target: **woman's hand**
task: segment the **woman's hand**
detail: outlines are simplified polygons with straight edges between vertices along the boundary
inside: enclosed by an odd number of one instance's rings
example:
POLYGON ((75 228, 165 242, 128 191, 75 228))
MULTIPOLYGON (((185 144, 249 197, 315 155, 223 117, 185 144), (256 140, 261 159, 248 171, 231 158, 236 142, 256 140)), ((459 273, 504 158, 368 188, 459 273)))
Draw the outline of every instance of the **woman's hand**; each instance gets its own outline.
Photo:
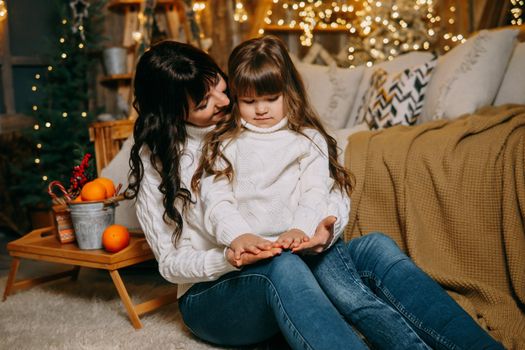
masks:
POLYGON ((302 230, 296 229, 290 229, 280 235, 276 241, 273 246, 276 247, 280 247, 284 249, 291 249, 299 247, 302 242, 308 242, 309 238, 302 230))
POLYGON ((240 259, 235 259, 233 250, 230 248, 227 249, 226 256, 228 262, 233 266, 239 268, 243 266, 252 264, 265 259, 271 258, 277 255, 281 254, 282 250, 281 248, 273 247, 268 250, 263 250, 256 254, 246 252, 241 254, 240 259))
POLYGON ((272 242, 257 235, 249 233, 241 235, 233 240, 230 247, 234 254, 234 259, 239 260, 242 254, 246 252, 254 254, 258 254, 262 251, 268 250, 272 248, 272 242))
POLYGON ((332 240, 333 236, 333 226, 337 219, 335 216, 328 216, 320 222, 316 229, 314 236, 307 241, 302 243, 297 247, 292 249, 292 252, 302 254, 318 254, 324 251, 329 245, 332 240))

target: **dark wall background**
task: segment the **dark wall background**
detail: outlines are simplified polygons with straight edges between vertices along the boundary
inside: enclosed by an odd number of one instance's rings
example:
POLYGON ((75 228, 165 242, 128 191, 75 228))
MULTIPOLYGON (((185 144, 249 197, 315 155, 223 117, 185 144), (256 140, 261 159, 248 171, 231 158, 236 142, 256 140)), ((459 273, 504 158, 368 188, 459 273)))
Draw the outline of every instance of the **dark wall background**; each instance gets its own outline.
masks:
MULTIPOLYGON (((9 36, 11 54, 14 58, 19 57, 23 58, 32 57, 43 57, 49 50, 49 41, 53 34, 54 29, 59 20, 57 10, 56 1, 30 0, 7 0, 9 36)), ((20 113, 27 113, 31 104, 37 96, 31 91, 31 87, 35 74, 41 72, 45 67, 45 61, 35 65, 22 64, 13 66, 13 86, 14 90, 16 111, 20 113)), ((3 88, 0 84, 0 113, 5 113, 5 105, 3 99, 3 88)))

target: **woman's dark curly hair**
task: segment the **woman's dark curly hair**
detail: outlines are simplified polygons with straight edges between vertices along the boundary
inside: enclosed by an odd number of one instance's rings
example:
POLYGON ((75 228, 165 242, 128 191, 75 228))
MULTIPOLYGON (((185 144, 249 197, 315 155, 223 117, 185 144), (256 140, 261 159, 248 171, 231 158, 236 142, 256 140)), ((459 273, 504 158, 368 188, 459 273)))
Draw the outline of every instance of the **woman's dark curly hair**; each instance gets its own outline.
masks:
POLYGON ((131 149, 129 183, 125 196, 130 199, 137 197, 144 174, 144 167, 140 157, 141 148, 146 147, 150 150, 150 161, 161 177, 161 182, 158 188, 163 195, 164 214, 163 218, 166 223, 172 222, 176 225, 172 238, 174 245, 181 234, 183 225, 182 214, 192 200, 190 191, 181 185, 181 170, 179 164, 187 136, 185 125, 189 111, 190 99, 197 105, 204 99, 210 89, 218 83, 221 76, 226 79, 225 75, 209 55, 199 49, 187 44, 171 41, 163 41, 153 46, 140 57, 136 69, 134 83, 134 97, 133 106, 138 113, 133 132, 134 144, 131 149), (183 204, 180 212, 175 206, 175 202, 183 204))

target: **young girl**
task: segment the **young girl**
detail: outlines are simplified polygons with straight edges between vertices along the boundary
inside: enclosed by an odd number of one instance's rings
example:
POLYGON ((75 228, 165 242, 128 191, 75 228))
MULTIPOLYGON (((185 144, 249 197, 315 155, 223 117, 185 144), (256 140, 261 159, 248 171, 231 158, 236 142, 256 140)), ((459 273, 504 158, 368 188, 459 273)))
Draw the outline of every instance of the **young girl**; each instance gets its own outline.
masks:
MULTIPOLYGON (((306 98, 303 84, 281 42, 273 36, 247 42, 234 50, 229 60, 230 88, 234 96, 233 113, 222 122, 207 136, 203 149, 204 157, 192 180, 194 190, 198 187, 202 172, 213 175, 203 179, 201 195, 205 204, 205 218, 218 243, 231 247, 237 259, 243 251, 258 252, 258 246, 263 241, 258 237, 275 238, 285 248, 299 249, 301 243, 308 241, 317 225, 324 217, 335 214, 328 207, 328 195, 334 185, 349 195, 351 190, 351 175, 337 163, 337 142, 327 134, 306 98), (235 173, 233 187, 229 186, 235 173), (222 166, 216 166, 220 161, 222 166)), ((341 196, 340 201, 348 200, 348 196, 341 196)))
MULTIPOLYGON (((380 233, 368 234, 344 244, 339 240, 332 248, 319 255, 330 242, 329 220, 325 219, 318 225, 314 237, 301 245, 310 256, 303 258, 275 246, 257 254, 243 253, 240 260, 234 260, 232 250, 210 238, 211 232, 205 227, 201 198, 191 191, 190 182, 201 154, 203 138, 220 121, 227 117, 229 101, 225 76, 210 56, 191 45, 165 40, 153 46, 142 55, 137 65, 134 83, 134 106, 139 114, 134 127, 134 143, 130 157, 131 172, 127 196, 136 199, 137 216, 150 246, 157 260, 160 274, 168 281, 178 284, 179 308, 185 323, 197 337, 211 343, 233 347, 258 343, 281 332, 292 349, 363 349, 367 347, 341 315, 354 309, 360 303, 368 304, 368 299, 360 300, 346 292, 357 282, 353 276, 359 274, 374 294, 398 312, 394 317, 407 320, 425 342, 437 349, 502 349, 499 345, 485 332, 453 301, 441 287, 413 263, 399 248, 393 240, 380 233)), ((383 341, 383 347, 400 342, 408 348, 422 341, 405 333, 400 329, 402 339, 382 337, 368 340, 372 343, 383 341)), ((336 190, 329 194, 340 222, 349 209, 336 190)), ((334 227, 335 235, 342 229, 334 227)), ((399 322, 392 322, 393 329, 399 322)))
MULTIPOLYGON (((202 180, 201 194, 208 232, 214 233, 218 243, 230 246, 238 260, 244 252, 256 254, 266 246, 265 239, 276 240, 276 245, 297 252, 301 251, 301 245, 313 236, 315 228, 322 218, 330 214, 328 196, 333 186, 350 196, 352 184, 350 173, 337 163, 337 142, 328 135, 309 103, 301 77, 295 68, 282 41, 274 36, 266 36, 244 42, 234 49, 228 62, 232 103, 232 113, 221 122, 206 136, 200 165, 193 178, 193 188, 197 190, 202 173, 209 175, 202 180)), ((418 339, 417 334, 393 309, 378 298, 360 281, 360 277, 355 273, 353 283, 346 292, 351 298, 368 301, 339 310, 376 348, 407 349, 407 344, 403 340, 410 336, 418 339), (386 348, 384 339, 391 339, 386 348)), ((421 340, 418 348, 426 348, 421 340)))

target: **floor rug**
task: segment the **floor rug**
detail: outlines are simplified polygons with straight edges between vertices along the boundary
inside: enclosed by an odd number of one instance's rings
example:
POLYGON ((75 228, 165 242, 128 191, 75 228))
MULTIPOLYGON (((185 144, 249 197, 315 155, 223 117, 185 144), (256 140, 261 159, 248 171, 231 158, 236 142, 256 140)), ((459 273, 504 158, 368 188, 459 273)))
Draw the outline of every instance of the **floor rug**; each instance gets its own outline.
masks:
MULTIPOLYGON (((143 327, 140 331, 133 328, 109 275, 106 271, 85 269, 80 272, 78 281, 63 279, 20 291, 8 297, 5 302, 0 302, 0 349, 182 349, 220 349, 195 338, 184 325, 176 303, 165 306, 141 317, 143 327)), ((154 270, 143 270, 121 274, 134 303, 139 303, 157 295, 174 291, 174 286, 162 280, 154 270)), ((4 292, 6 277, 0 279, 0 292, 4 292)))

